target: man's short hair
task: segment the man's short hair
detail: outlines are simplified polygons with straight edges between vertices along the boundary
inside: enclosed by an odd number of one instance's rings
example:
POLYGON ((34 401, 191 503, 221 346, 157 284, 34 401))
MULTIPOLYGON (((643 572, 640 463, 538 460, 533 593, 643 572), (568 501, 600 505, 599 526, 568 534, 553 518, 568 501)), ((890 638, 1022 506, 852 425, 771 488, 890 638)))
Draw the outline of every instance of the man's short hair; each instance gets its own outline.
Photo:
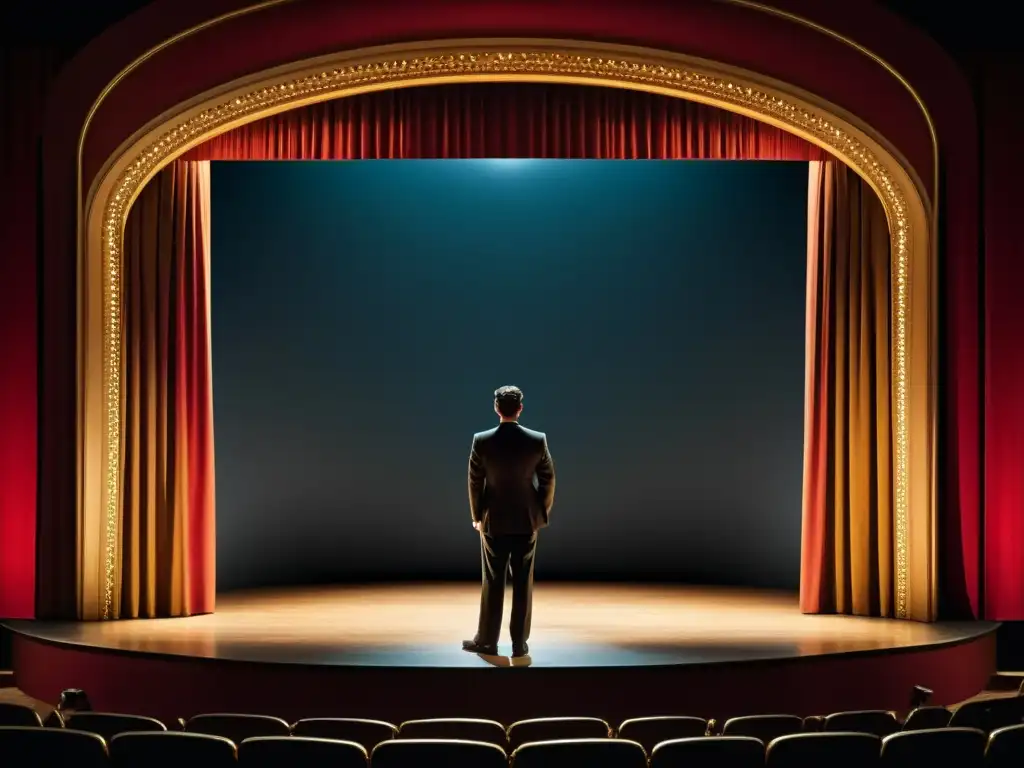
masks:
POLYGON ((494 393, 494 397, 496 406, 500 415, 507 418, 514 417, 519 411, 522 406, 523 398, 523 393, 518 387, 509 385, 498 388, 494 393))

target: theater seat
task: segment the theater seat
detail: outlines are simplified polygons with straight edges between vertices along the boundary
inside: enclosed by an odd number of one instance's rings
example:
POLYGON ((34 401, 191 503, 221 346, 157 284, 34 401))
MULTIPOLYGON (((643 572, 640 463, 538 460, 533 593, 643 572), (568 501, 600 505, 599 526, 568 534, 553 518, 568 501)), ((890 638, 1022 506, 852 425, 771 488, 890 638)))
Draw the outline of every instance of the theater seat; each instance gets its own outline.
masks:
POLYGON ((0 702, 0 726, 35 727, 42 727, 43 723, 42 719, 36 711, 32 708, 27 706, 11 703, 0 702))
POLYGON ((508 741, 506 730, 500 723, 492 720, 460 718, 439 718, 407 721, 401 724, 398 733, 398 739, 439 739, 476 741, 495 744, 503 749, 507 749, 508 741))
POLYGON ((122 733, 139 732, 159 732, 167 730, 163 723, 156 719, 140 716, 109 713, 98 713, 88 712, 74 714, 66 723, 66 728, 98 734, 108 742, 116 736, 122 733))
POLYGON ((928 706, 915 709, 909 713, 902 727, 902 731, 908 731, 943 728, 949 725, 952 714, 947 708, 938 706, 928 706))
POLYGON ((379 744, 371 753, 371 767, 377 768, 508 768, 508 759, 504 750, 493 744, 481 742, 446 740, 429 740, 397 739, 379 744))
POLYGON ((763 768, 765 763, 765 746, 758 738, 746 737, 709 736, 666 741, 657 745, 650 754, 650 768, 763 768))
POLYGON ((989 733, 997 729, 1019 724, 1024 720, 1024 697, 1012 696, 967 702, 956 708, 949 722, 949 727, 964 728, 975 728, 989 733))
POLYGON ((680 716, 655 716, 629 719, 621 723, 618 729, 619 738, 631 740, 642 745, 647 752, 651 753, 655 746, 664 741, 702 736, 706 735, 708 724, 703 718, 680 716))
POLYGON ((64 729, 50 729, 33 725, 24 727, 14 726, 0 727, 0 764, 5 768, 44 768, 70 766, 74 768, 106 768, 108 761, 107 746, 102 737, 94 734, 64 729))
POLYGON ((370 753, 378 744, 396 738, 398 733, 397 727, 384 721, 349 718, 313 718, 296 721, 292 729, 293 736, 334 739, 359 743, 370 753))
POLYGON ((861 733, 823 732, 787 735, 777 738, 767 746, 765 768, 874 768, 878 766, 882 740, 875 735, 861 733))
POLYGON ((956 707, 952 712, 948 726, 960 728, 973 728, 988 731, 993 730, 988 727, 990 703, 984 700, 965 702, 956 707))
POLYGON ((553 740, 607 738, 611 736, 611 730, 607 722, 598 718, 584 717, 554 717, 523 720, 512 724, 508 729, 509 745, 512 750, 526 743, 553 740))
POLYGON ((236 745, 248 738, 263 736, 291 736, 291 729, 287 722, 279 718, 261 715, 219 713, 199 715, 190 718, 186 724, 186 732, 200 734, 220 736, 232 740, 236 745))
POLYGON ((622 739, 594 738, 531 742, 514 749, 510 759, 510 768, 616 768, 648 768, 647 755, 639 743, 622 739))
POLYGON ((803 730, 803 722, 801 718, 793 715, 755 715, 728 719, 723 727, 722 736, 745 736, 759 739, 766 744, 779 737, 799 733, 803 730))
POLYGON ((866 710, 835 713, 826 717, 823 731, 828 732, 847 732, 866 733, 882 737, 895 733, 900 730, 900 725, 893 712, 880 710, 866 710))
POLYGON ((111 765, 116 768, 229 768, 237 763, 235 743, 226 738, 212 735, 176 732, 127 733, 116 736, 110 741, 110 755, 111 765))
POLYGON ((979 729, 948 727, 941 729, 920 730, 897 733, 884 739, 881 752, 881 765, 885 768, 915 768, 919 766, 934 766, 947 765, 959 768, 981 768, 984 764, 987 735, 979 729))
POLYGON ((988 739, 985 756, 987 768, 1017 768, 1024 764, 1024 725, 1016 725, 998 729, 992 732, 988 739))
POLYGON ((361 745, 354 742, 290 736, 286 737, 257 737, 245 740, 238 746, 238 762, 245 768, 366 768, 368 764, 368 753, 361 745))

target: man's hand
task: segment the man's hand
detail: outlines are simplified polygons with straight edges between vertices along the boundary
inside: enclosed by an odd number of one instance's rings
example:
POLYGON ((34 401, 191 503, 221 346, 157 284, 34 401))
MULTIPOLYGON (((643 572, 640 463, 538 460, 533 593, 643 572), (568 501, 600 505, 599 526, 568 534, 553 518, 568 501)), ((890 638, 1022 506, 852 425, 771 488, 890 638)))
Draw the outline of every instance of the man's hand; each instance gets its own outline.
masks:
POLYGON ((477 521, 472 521, 472 526, 475 530, 479 532, 480 531, 481 523, 477 521))

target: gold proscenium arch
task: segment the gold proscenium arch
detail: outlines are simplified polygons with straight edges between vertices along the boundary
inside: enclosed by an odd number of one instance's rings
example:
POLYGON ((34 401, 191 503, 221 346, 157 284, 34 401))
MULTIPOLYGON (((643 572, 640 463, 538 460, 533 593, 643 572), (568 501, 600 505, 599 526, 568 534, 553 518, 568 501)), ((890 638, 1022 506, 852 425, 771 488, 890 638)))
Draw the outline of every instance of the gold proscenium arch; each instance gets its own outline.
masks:
POLYGON ((87 198, 80 315, 81 407, 79 422, 80 531, 79 614, 85 619, 111 618, 118 595, 119 534, 122 457, 123 360, 122 289, 123 234, 129 208, 145 184, 164 166, 195 145, 245 123, 308 104, 376 90, 423 85, 487 81, 544 82, 627 88, 705 103, 775 125, 831 152, 862 176, 882 200, 888 219, 892 249, 892 352, 895 605, 897 617, 932 621, 936 614, 935 381, 935 335, 936 305, 931 205, 924 185, 911 168, 876 132, 839 108, 796 88, 752 73, 675 53, 592 42, 504 39, 439 41, 349 51, 264 72, 204 94, 158 118, 123 145, 102 171, 87 198))

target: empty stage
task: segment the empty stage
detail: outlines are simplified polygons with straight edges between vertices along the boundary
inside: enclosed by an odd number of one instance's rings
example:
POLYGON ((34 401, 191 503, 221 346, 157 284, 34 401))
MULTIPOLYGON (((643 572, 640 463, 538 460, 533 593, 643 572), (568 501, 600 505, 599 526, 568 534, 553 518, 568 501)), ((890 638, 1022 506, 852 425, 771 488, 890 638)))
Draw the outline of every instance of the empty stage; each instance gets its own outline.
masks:
MULTIPOLYGON (((313 716, 355 716, 397 721, 430 716, 486 717, 508 722, 530 716, 595 715, 614 721, 647 714, 690 714, 713 718, 760 712, 821 714, 842 709, 880 708, 905 709, 912 685, 920 683, 936 690, 935 703, 954 703, 979 692, 995 669, 995 623, 921 623, 847 617, 801 615, 794 595, 733 589, 620 585, 547 585, 537 586, 529 658, 480 657, 459 650, 475 629, 479 587, 473 584, 371 586, 278 590, 221 595, 216 614, 182 619, 85 623, 13 622, 16 684, 29 695, 52 703, 64 687, 85 688, 97 710, 137 712, 171 720, 203 711, 239 711, 272 714, 291 719, 313 716)), ((498 651, 511 651, 506 630, 498 651)))

